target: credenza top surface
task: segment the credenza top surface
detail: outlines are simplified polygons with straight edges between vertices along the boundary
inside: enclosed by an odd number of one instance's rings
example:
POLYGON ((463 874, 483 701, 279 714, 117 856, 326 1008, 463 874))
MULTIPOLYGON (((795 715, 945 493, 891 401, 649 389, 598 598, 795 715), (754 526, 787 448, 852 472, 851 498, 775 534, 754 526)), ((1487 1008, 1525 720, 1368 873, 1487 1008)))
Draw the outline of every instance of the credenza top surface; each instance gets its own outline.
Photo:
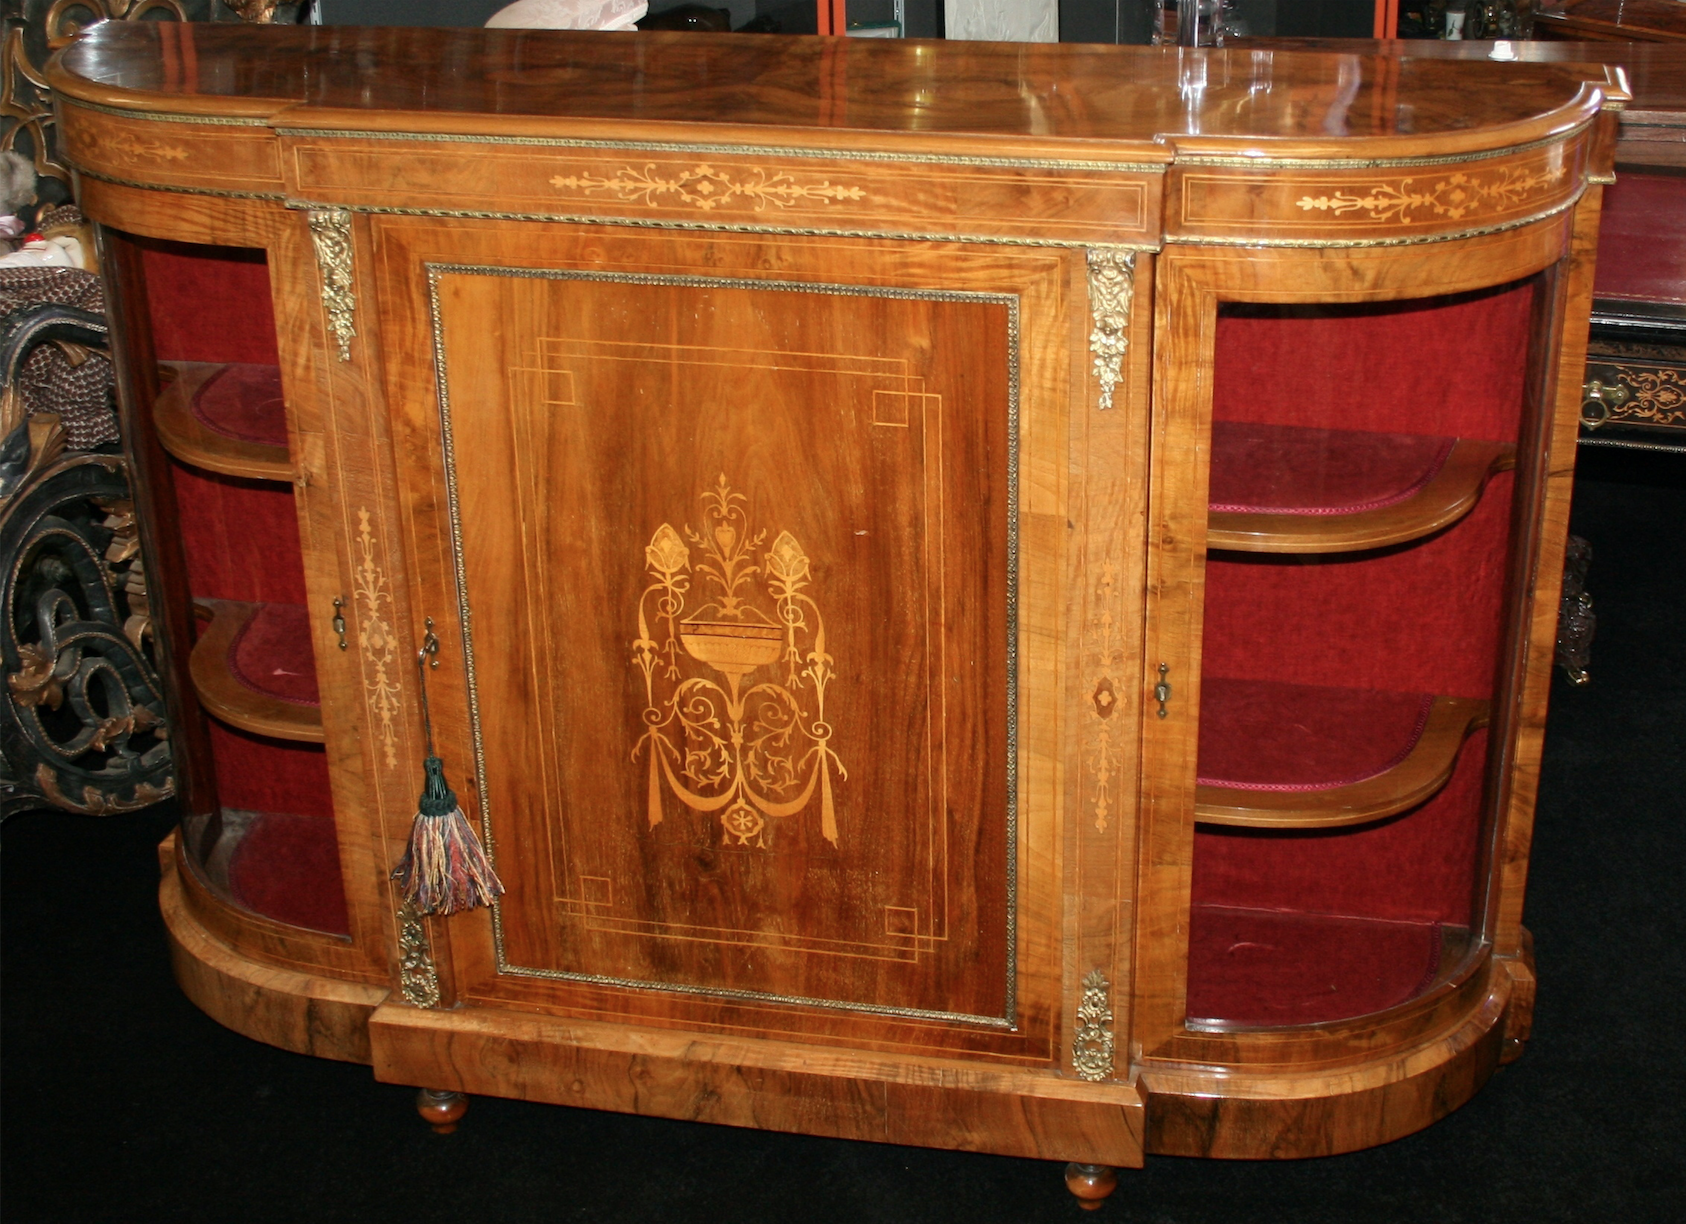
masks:
MULTIPOLYGON (((1624 71, 1632 97, 1626 112, 1686 112, 1686 43, 1529 41, 1421 40, 1317 39, 1270 38, 1244 41, 1242 48, 1275 51, 1311 51, 1368 57, 1376 55, 1402 56, 1420 60, 1457 61, 1491 61, 1497 55, 1532 64, 1619 65, 1624 71)), ((1686 7, 1670 1, 1672 7, 1679 7, 1686 17, 1686 7)))
POLYGON ((1439 142, 1465 149, 1549 137, 1582 121, 1597 103, 1585 66, 1476 63, 1368 55, 1138 47, 724 35, 106 22, 65 48, 52 67, 52 85, 73 100, 153 112, 272 120, 278 126, 364 127, 375 130, 424 130, 431 124, 485 127, 551 121, 562 135, 574 124, 655 123, 910 137, 981 137, 1182 146, 1208 138, 1290 144, 1319 143, 1333 156, 1364 156, 1381 144, 1439 142))

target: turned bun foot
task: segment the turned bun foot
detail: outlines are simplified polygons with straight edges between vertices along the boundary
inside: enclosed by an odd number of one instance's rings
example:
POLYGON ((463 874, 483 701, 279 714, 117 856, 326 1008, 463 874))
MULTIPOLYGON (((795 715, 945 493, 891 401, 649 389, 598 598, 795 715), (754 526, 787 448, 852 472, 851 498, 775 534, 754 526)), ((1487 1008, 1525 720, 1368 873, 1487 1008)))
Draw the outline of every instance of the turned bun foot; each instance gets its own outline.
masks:
POLYGON ((1067 1187, 1078 1200, 1083 1210, 1097 1210, 1118 1185, 1116 1171, 1108 1166, 1074 1163, 1068 1163, 1065 1169, 1065 1179, 1067 1187))
POLYGON ((466 1095, 457 1091, 422 1088, 417 1091, 416 1106, 419 1114, 438 1134, 449 1134, 455 1131, 458 1123, 467 1111, 468 1099, 466 1095))

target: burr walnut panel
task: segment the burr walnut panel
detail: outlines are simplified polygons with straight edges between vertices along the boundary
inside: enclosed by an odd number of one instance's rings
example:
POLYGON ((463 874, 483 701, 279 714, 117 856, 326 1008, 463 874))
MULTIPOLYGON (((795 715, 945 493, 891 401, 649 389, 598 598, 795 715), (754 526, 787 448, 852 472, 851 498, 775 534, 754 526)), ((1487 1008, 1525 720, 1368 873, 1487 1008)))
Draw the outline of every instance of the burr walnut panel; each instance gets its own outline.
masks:
POLYGON ((872 255, 846 279, 814 276, 810 249, 770 270, 764 239, 577 238, 513 245, 489 222, 382 221, 388 293, 409 298, 441 388, 415 388, 415 419, 440 449, 428 515, 460 585, 421 595, 436 618, 461 594, 468 679, 458 706, 449 667, 435 674, 433 714, 447 757, 473 769, 505 895, 477 996, 627 987, 656 1011, 717 1006, 791 1008, 939 1026, 1017 1050, 1046 1023, 1043 999, 1026 1015, 1016 930, 1036 888, 1020 889, 1021 782, 1019 572, 1022 436, 1047 440, 1048 378, 1069 368, 1020 341, 1028 315, 1046 335, 1068 262, 1051 255, 950 255, 898 266, 872 255))
POLYGON ((1014 301, 998 297, 895 299, 865 289, 551 270, 540 274, 431 266, 457 489, 511 488, 519 502, 548 512, 513 520, 507 502, 458 499, 459 528, 478 689, 522 697, 478 703, 485 800, 499 844, 547 847, 542 862, 521 861, 503 913, 504 972, 595 976, 681 989, 728 990, 876 1008, 912 1008, 1010 1024, 1005 937, 1009 730, 1004 667, 972 668, 972 659, 1013 657, 1006 612, 1009 421, 1016 370, 1014 301), (941 964, 972 964, 964 987, 941 964), (488 316, 505 322, 491 338, 480 324, 488 316))

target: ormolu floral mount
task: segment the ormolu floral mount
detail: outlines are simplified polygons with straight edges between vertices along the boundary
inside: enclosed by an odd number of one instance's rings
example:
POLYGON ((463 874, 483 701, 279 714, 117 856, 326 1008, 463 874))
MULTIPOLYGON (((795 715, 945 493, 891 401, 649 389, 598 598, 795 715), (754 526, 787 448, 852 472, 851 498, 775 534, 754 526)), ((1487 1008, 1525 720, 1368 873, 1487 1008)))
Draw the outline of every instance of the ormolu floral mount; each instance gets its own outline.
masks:
POLYGON ((424 766, 425 782, 405 854, 391 876, 399 882, 404 901, 419 914, 443 917, 488 904, 505 891, 445 778, 442 760, 434 752, 426 684, 427 664, 439 647, 428 620, 427 644, 417 654, 427 750, 424 766))

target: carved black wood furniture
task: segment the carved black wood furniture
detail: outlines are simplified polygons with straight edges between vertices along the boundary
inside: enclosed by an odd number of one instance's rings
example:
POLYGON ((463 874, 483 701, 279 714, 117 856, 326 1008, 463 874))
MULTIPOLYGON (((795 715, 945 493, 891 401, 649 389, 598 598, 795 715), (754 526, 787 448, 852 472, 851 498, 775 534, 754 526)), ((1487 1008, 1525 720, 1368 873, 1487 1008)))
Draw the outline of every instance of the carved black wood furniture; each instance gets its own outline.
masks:
POLYGON ((117 445, 101 288, 96 274, 68 269, 0 269, 0 556, 0 664, 8 685, 0 709, 0 812, 51 805, 99 816, 144 807, 171 794, 172 779, 163 694, 150 651, 151 620, 125 460, 117 445))

